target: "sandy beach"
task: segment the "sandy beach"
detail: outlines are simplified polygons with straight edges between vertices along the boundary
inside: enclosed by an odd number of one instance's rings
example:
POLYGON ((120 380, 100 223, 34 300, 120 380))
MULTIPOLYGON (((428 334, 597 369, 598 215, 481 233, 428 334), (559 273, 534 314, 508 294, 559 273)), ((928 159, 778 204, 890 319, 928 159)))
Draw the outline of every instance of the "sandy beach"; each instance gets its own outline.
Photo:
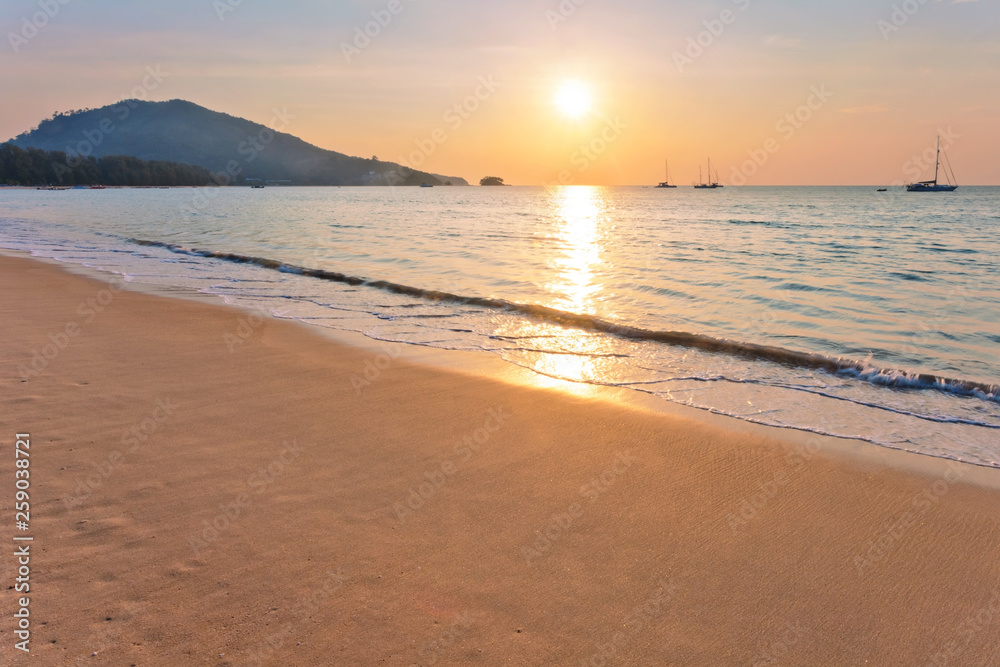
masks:
MULTIPOLYGON (((680 412, 671 413, 415 363, 409 354, 345 346, 297 325, 204 301, 142 294, 28 258, 1 256, 0 266, 3 365, 0 421, 7 455, 0 462, 0 497, 13 508, 15 433, 31 434, 31 665, 443 665, 447 664, 578 665, 963 665, 1000 663, 997 629, 1000 619, 1000 472, 883 449, 877 456, 850 455, 853 444, 680 412)), ((0 623, 8 656, 14 629, 15 591, 8 590, 0 623)), ((18 567, 9 547, 0 565, 8 589, 18 567)), ((10 511, 4 529, 9 545, 15 532, 10 511)))

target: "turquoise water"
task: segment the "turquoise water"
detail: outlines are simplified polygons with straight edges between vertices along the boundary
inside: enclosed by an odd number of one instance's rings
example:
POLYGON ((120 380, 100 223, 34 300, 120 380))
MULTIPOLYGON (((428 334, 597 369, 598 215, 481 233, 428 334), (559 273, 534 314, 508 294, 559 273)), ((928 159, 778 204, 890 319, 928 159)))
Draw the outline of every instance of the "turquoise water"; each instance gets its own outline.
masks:
POLYGON ((1000 466, 1000 239, 1000 188, 964 187, 954 193, 918 194, 862 188, 729 188, 714 190, 580 187, 556 188, 310 188, 33 191, 0 189, 0 245, 114 272, 143 283, 183 285, 319 327, 359 331, 373 338, 448 349, 489 350, 508 362, 571 381, 622 386, 677 402, 767 424, 822 432, 985 465, 1000 466))

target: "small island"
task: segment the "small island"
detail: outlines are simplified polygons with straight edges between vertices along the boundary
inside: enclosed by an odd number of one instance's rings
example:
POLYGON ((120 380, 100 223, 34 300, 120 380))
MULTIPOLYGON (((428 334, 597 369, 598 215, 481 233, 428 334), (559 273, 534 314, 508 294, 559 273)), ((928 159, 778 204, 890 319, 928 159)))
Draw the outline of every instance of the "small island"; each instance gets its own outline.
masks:
POLYGON ((492 176, 488 176, 481 179, 479 184, 482 186, 502 186, 506 185, 501 177, 492 176))

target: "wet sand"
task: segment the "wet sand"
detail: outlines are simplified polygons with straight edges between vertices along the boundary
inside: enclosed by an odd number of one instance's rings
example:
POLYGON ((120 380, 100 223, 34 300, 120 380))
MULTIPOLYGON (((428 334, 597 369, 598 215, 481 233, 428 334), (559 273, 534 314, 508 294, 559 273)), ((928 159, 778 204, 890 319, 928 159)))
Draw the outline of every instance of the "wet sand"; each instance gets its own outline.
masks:
MULTIPOLYGON (((1 359, 0 427, 8 454, 0 462, 0 486, 7 509, 13 504, 15 432, 31 435, 31 652, 39 665, 623 664, 807 664, 952 665, 1000 663, 996 632, 1000 617, 1000 472, 884 450, 876 458, 844 454, 853 444, 674 411, 669 413, 415 363, 408 348, 385 352, 335 343, 298 324, 267 319, 219 305, 125 291, 36 260, 0 256, 1 359)), ((3 611, 4 654, 12 652, 14 594, 8 589, 3 611)), ((0 570, 12 586, 16 564, 8 549, 0 570)))

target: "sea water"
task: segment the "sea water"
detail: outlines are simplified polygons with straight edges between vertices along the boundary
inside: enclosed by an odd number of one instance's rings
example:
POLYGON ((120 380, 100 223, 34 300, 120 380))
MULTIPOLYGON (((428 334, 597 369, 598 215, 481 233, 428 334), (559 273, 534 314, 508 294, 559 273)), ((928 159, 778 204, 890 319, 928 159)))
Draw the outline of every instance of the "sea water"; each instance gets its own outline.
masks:
POLYGON ((633 389, 670 401, 773 426, 806 430, 995 467, 1000 465, 1000 188, 964 187, 953 193, 878 192, 868 187, 748 187, 713 190, 570 186, 542 187, 117 189, 49 191, 0 189, 0 246, 95 268, 141 284, 184 286, 317 327, 357 331, 373 339, 452 350, 482 350, 547 377, 633 389))

